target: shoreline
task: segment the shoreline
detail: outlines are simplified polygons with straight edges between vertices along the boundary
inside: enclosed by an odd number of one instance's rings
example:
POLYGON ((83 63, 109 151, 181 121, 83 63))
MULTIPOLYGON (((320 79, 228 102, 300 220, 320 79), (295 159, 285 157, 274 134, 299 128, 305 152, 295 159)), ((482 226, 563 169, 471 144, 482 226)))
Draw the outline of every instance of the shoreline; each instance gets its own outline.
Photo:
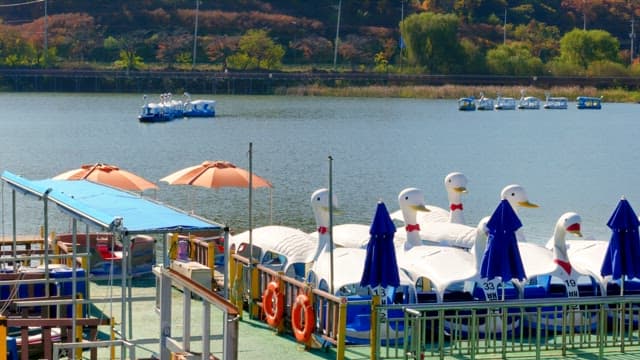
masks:
POLYGON ((640 102, 640 92, 621 89, 598 89, 594 87, 583 87, 577 86, 544 88, 519 86, 475 86, 453 85, 431 86, 383 86, 373 85, 361 87, 352 86, 340 87, 333 87, 312 85, 276 89, 275 95, 290 96, 321 96, 344 97, 366 97, 399 98, 440 99, 454 100, 459 98, 472 96, 479 98, 482 92, 488 97, 495 98, 498 94, 519 99, 523 90, 527 96, 536 96, 543 102, 547 95, 557 97, 565 97, 574 102, 576 97, 581 96, 603 97, 603 102, 630 103, 640 102))

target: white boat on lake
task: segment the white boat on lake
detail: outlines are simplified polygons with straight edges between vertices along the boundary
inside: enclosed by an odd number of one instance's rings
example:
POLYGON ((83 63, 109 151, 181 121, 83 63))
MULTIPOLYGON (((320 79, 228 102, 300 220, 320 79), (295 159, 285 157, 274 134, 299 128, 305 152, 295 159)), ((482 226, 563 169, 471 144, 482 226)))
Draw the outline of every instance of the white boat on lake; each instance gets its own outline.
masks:
POLYGON ((535 110, 540 109, 540 101, 537 97, 531 96, 525 96, 527 97, 522 97, 518 102, 517 107, 518 109, 527 110, 535 110))
POLYGON ((477 99, 476 108, 478 110, 494 110, 494 100, 491 98, 485 97, 484 93, 480 92, 480 97, 481 98, 477 99))
POLYGON ((546 100, 544 106, 543 104, 544 109, 567 109, 568 107, 568 99, 565 97, 552 97, 547 95, 546 100))
POLYGON ((494 108, 497 110, 515 110, 516 108, 516 101, 514 98, 510 97, 506 97, 498 96, 495 103, 494 108))

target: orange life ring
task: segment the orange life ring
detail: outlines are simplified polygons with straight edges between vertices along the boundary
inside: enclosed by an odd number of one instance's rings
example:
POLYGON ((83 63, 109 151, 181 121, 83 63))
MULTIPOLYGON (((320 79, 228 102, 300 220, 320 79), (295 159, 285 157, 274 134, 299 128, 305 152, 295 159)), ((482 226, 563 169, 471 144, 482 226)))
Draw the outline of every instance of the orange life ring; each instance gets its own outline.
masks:
POLYGON ((308 296, 304 294, 301 294, 296 297, 296 300, 293 306, 291 318, 291 323, 295 338, 300 342, 307 343, 310 339, 315 327, 315 315, 308 296))
POLYGON ((262 303, 267 322, 269 325, 275 327, 280 325, 284 312, 284 294, 280 290, 279 284, 275 281, 271 281, 263 293, 262 298, 262 303))

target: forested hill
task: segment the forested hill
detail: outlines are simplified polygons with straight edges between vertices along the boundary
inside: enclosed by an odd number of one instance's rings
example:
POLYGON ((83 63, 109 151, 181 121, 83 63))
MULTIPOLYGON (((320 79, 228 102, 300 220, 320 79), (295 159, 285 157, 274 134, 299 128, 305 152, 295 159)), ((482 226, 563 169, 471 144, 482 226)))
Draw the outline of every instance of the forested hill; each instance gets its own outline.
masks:
POLYGON ((112 64, 132 69, 153 65, 168 67, 193 64, 247 68, 280 68, 284 65, 313 66, 330 65, 337 56, 338 65, 354 70, 371 69, 390 71, 404 67, 405 71, 457 73, 544 73, 573 70, 558 65, 557 61, 562 55, 560 43, 563 37, 574 29, 601 30, 617 41, 614 58, 595 58, 630 67, 633 57, 632 19, 640 14, 640 1, 616 0, 479 0, 471 1, 449 0, 279 0, 269 1, 247 0, 149 0, 124 1, 108 0, 79 1, 75 0, 38 0, 32 1, 0 0, 0 66, 41 66, 45 60, 50 67, 68 64, 112 64), (495 57, 505 56, 490 51, 501 51, 523 63, 532 63, 523 69, 509 69, 500 63, 496 71, 495 57), (242 49, 249 43, 261 44, 264 57, 256 59, 242 49), (444 24, 440 35, 432 28, 426 38, 421 32, 430 23, 444 24), (448 57, 458 66, 441 66, 433 63, 440 56, 448 57), (339 46, 334 48, 339 17, 339 46), (458 46, 450 47, 452 31, 458 46), (421 16, 413 28, 409 20, 421 16), (407 20, 407 26, 399 26, 402 19, 407 20), (552 70, 544 66, 555 61, 552 70), (194 49, 194 33, 197 28, 197 39, 194 49), (435 49, 441 48, 443 53, 439 55, 435 49), (523 61, 521 53, 527 53, 523 61))

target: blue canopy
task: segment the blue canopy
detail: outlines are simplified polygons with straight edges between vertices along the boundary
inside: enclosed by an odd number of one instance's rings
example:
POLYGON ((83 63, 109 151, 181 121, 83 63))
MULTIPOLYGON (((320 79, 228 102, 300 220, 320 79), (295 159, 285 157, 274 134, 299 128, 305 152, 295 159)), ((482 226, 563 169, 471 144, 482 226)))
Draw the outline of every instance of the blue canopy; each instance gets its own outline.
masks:
POLYGON ((624 276, 631 278, 640 278, 640 237, 638 231, 640 223, 634 211, 627 200, 623 198, 619 202, 608 222, 607 226, 613 231, 601 269, 601 276, 611 275, 614 280, 620 279, 624 276))
POLYGON ((399 274, 393 238, 396 231, 395 225, 391 219, 387 209, 383 202, 379 202, 370 229, 371 238, 367 245, 364 270, 360 284, 362 286, 369 286, 373 288, 380 286, 385 288, 389 286, 398 287, 400 283, 399 274))
POLYGON ((222 226, 202 218, 191 215, 155 201, 143 198, 139 195, 124 191, 85 180, 29 180, 4 170, 1 179, 15 189, 25 194, 33 195, 41 198, 45 197, 50 201, 58 205, 60 209, 82 222, 99 228, 113 230, 116 226, 122 231, 132 234, 146 233, 144 234, 175 232, 221 230, 222 226))
POLYGON ((522 261, 517 242, 516 231, 523 225, 508 201, 503 199, 498 206, 487 223, 487 227, 489 231, 488 244, 482 259, 481 270, 481 277, 491 280, 500 276, 503 282, 507 282, 513 279, 522 280, 526 278, 522 261))

